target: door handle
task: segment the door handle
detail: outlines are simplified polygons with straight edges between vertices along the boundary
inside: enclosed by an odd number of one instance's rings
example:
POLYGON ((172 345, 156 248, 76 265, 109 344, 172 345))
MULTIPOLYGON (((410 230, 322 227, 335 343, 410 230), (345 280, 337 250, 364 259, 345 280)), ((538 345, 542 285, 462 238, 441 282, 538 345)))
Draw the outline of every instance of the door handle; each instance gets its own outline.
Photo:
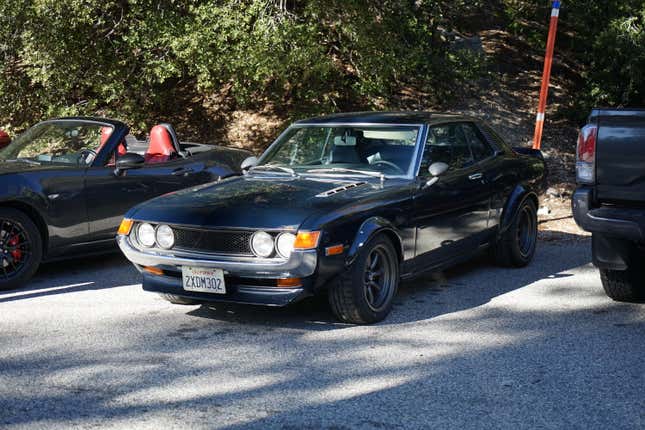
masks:
POLYGON ((176 176, 185 175, 195 172, 194 171, 192 168, 179 168, 172 171, 172 175, 176 176))
POLYGON ((483 174, 481 173, 475 173, 468 176, 468 178, 472 181, 474 181, 479 180, 483 178, 483 174))

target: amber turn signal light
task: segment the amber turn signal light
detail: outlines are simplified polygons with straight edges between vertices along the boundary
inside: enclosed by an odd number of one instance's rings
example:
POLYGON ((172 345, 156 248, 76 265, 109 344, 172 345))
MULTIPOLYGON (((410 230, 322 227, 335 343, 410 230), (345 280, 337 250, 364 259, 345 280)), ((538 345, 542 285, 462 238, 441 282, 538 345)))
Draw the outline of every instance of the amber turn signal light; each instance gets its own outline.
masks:
POLYGON ((303 231, 297 233, 296 239, 294 245, 294 249, 313 249, 317 247, 320 237, 320 231, 313 231, 311 232, 303 231))
POLYGON ((130 219, 124 218, 121 223, 118 230, 118 234, 121 235, 128 235, 130 232, 134 223, 134 221, 130 219))
POLYGON ((298 287, 302 286, 302 280, 299 278, 285 278, 281 279, 277 279, 277 287, 289 288, 290 287, 298 287))
POLYGON ((338 255, 343 253, 344 251, 344 245, 340 244, 336 245, 325 248, 325 254, 328 256, 338 255))
POLYGON ((161 276, 164 274, 163 270, 155 267, 154 267, 147 266, 143 267, 143 270, 151 274, 161 276))

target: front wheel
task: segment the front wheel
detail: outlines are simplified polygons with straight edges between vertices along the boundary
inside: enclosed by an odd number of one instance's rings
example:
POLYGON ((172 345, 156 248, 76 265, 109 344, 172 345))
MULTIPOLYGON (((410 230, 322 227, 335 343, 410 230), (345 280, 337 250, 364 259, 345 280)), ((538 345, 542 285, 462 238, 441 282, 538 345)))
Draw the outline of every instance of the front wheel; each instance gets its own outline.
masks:
POLYGON ((603 287, 607 296, 616 301, 625 302, 639 302, 645 300, 645 281, 643 277, 645 270, 630 266, 627 270, 623 271, 604 269, 600 269, 600 274, 603 287))
POLYGON ((383 320, 391 310, 398 287, 399 279, 399 260, 395 249, 391 241, 383 235, 379 235, 368 242, 359 253, 352 265, 329 287, 328 295, 330 305, 337 318, 344 322, 358 324, 368 324, 383 320))
POLYGON ((523 201, 518 209, 517 215, 511 224, 498 240, 493 249, 493 253, 495 260, 499 265, 507 267, 523 267, 529 264, 534 255, 537 241, 537 213, 536 204, 528 198, 523 201))
POLYGON ((24 212, 11 208, 0 208, 0 290, 7 290, 17 288, 29 280, 35 273, 41 262, 43 250, 43 241, 37 226, 24 212))

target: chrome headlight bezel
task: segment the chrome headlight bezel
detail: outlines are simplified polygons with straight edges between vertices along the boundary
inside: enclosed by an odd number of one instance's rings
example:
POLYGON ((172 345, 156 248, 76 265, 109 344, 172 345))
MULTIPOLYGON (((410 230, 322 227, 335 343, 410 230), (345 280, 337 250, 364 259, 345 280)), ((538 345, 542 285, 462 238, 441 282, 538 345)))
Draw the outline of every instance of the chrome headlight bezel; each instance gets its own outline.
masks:
POLYGON ((256 231, 251 237, 250 242, 250 246, 253 253, 255 256, 263 258, 269 258, 274 254, 275 250, 275 241, 272 235, 264 231, 256 231))
POLYGON ((155 246, 156 242, 156 233, 155 229, 153 225, 149 223, 142 223, 137 226, 136 230, 137 236, 137 241, 143 246, 147 248, 151 248, 155 246))
POLYGON ((162 224, 157 226, 156 230, 155 235, 156 242, 159 247, 163 249, 170 249, 174 246, 175 242, 175 237, 173 229, 168 225, 162 224), (165 241, 169 238, 169 241, 165 241))
POLYGON ((296 240, 296 235, 292 233, 285 232, 278 235, 275 241, 275 246, 277 254, 281 257, 287 259, 290 257, 294 249, 294 245, 296 240))

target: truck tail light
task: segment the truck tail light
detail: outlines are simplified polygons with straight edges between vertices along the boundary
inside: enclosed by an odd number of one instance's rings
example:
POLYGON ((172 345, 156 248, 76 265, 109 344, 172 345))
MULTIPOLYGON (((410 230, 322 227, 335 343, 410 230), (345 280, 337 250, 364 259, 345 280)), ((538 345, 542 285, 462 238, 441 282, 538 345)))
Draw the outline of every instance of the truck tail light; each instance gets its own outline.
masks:
POLYGON ((597 132, 597 125, 586 125, 581 130, 578 138, 577 149, 576 172, 576 178, 578 183, 593 183, 595 180, 595 163, 597 132))

